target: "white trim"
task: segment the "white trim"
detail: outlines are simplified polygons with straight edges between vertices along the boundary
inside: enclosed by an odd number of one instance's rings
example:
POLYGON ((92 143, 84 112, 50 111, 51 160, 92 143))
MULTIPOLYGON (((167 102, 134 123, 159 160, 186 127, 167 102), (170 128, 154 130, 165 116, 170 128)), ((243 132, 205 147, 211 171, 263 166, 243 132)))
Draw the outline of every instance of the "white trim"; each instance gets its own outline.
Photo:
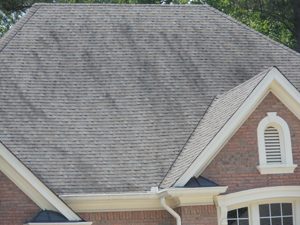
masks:
POLYGON ((227 187, 205 187, 201 188, 177 188, 163 189, 159 191, 132 193, 95 194, 85 194, 63 195, 60 196, 75 212, 101 212, 124 211, 158 210, 164 209, 163 208, 160 202, 161 197, 165 196, 168 205, 173 208, 181 206, 192 205, 214 205, 214 197, 222 193, 226 193, 227 187))
POLYGON ((249 190, 232 193, 225 195, 216 196, 216 200, 218 205, 221 206, 226 206, 226 207, 230 206, 239 207, 246 203, 256 201, 275 199, 284 198, 300 198, 300 186, 277 186, 273 187, 268 187, 251 189, 249 190))
POLYGON ((293 173, 295 169, 298 165, 296 164, 282 164, 278 165, 258 165, 257 168, 259 170, 260 174, 284 174, 293 173))
POLYGON ((0 143, 0 170, 10 179, 30 198, 42 209, 52 210, 60 212, 63 215, 70 221, 81 221, 81 218, 75 213, 57 196, 39 180, 36 176, 15 157, 4 145, 0 143))
POLYGON ((300 116, 300 94, 296 88, 275 68, 272 68, 264 78, 260 82, 244 102, 241 106, 227 122, 219 132, 202 152, 183 174, 174 184, 175 187, 179 187, 183 186, 187 183, 190 178, 199 176, 209 164, 227 142, 255 109, 268 93, 272 92, 273 93, 296 115, 299 120, 300 116))
POLYGON ((300 224, 300 215, 299 211, 300 207, 300 186, 277 186, 273 187, 268 187, 252 189, 229 194, 216 196, 215 199, 218 211, 223 212, 218 214, 218 225, 227 225, 227 212, 231 210, 244 207, 248 207, 249 213, 249 219, 250 225, 259 225, 259 216, 258 205, 262 204, 281 203, 286 203, 288 202, 293 204, 293 216, 296 224, 300 224))
POLYGON ((291 140, 290 130, 288 124, 279 116, 278 116, 276 112, 268 112, 266 117, 261 120, 257 128, 258 151, 259 153, 259 165, 257 168, 261 174, 270 174, 289 173, 293 173, 297 165, 293 165, 293 160, 291 140), (267 163, 266 157, 265 144, 265 133, 264 135, 265 130, 268 126, 272 126, 276 128, 279 133, 281 157, 282 163, 275 163, 273 164, 267 163))

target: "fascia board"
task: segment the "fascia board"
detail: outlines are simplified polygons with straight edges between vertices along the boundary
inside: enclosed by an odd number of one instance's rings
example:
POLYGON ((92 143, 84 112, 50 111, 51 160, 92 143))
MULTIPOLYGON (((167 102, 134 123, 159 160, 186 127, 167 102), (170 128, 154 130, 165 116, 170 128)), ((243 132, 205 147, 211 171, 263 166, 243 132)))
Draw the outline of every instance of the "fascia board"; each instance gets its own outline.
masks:
POLYGON ((67 195, 62 195, 60 196, 74 211, 79 212, 100 212, 123 211, 157 210, 163 209, 160 203, 160 198, 165 196, 169 205, 173 207, 178 207, 188 205, 213 204, 214 197, 222 193, 226 192, 227 187, 207 187, 205 188, 185 188, 179 189, 173 188, 169 189, 165 189, 155 192, 120 193, 106 194, 89 194, 67 195))
POLYGON ((36 203, 40 207, 43 209, 55 210, 63 214, 68 220, 73 221, 79 221, 82 219, 77 215, 57 196, 34 175, 23 163, 21 163, 1 142, 0 147, 0 157, 3 163, 3 166, 1 166, 1 169, 4 174, 7 174, 10 179, 36 203))
POLYGON ((270 91, 277 96, 281 96, 278 98, 300 119, 300 94, 296 88, 275 68, 272 68, 264 78, 259 83, 241 106, 234 114, 214 138, 190 166, 181 176, 174 184, 175 187, 181 187, 185 185, 188 181, 190 179, 195 176, 199 176, 212 160, 218 153, 219 151, 227 142, 250 115, 264 98, 270 91))

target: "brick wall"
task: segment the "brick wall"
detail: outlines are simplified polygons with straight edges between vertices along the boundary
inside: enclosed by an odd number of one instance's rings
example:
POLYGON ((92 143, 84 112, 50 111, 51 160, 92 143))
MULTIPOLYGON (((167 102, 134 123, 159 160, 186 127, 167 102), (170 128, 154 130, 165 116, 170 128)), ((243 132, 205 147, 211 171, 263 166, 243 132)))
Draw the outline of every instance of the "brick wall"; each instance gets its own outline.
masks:
POLYGON ((29 219, 30 219, 40 210, 38 206, 30 199, 12 182, 0 171, 0 225, 22 225, 29 219))
POLYGON ((188 206, 182 207, 179 209, 181 216, 183 225, 216 225, 218 224, 217 219, 217 214, 216 207, 213 205, 210 205, 206 206, 188 206))
POLYGON ((175 219, 169 214, 166 211, 162 210, 158 210, 156 211, 144 211, 122 212, 110 212, 88 213, 81 213, 80 216, 87 221, 93 221, 93 225, 175 225, 175 219))
POLYGON ((228 192, 234 192, 258 187, 288 185, 300 185, 300 122, 273 94, 268 94, 262 102, 250 116, 236 133, 223 148, 202 174, 205 177, 214 181, 220 185, 224 185, 229 186, 228 192), (258 149, 257 144, 257 127, 260 121, 265 117, 267 112, 275 112, 287 122, 290 128, 294 163, 299 165, 296 169, 294 174, 270 175, 261 175, 258 171, 256 167, 259 163, 258 149))
MULTIPOLYGON (((80 216, 88 221, 93 221, 93 225, 175 225, 176 223, 175 219, 169 214, 163 210, 159 210, 157 211, 147 211, 125 212, 110 212, 88 213, 81 213, 80 216)), ((175 210, 181 215, 183 225, 217 225, 217 215, 215 206, 211 205, 212 206, 195 206, 181 207, 175 210)))

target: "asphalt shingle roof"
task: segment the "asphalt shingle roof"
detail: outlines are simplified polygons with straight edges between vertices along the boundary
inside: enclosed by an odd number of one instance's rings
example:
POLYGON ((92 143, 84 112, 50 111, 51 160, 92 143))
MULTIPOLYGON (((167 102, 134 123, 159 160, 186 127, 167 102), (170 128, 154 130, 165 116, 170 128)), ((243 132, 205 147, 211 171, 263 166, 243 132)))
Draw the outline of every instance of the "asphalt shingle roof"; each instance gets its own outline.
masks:
POLYGON ((201 153, 210 142, 244 102, 251 93, 260 82, 268 73, 270 69, 268 69, 261 73, 256 76, 221 95, 216 97, 209 107, 198 125, 190 137, 188 141, 175 161, 166 176, 161 185, 161 187, 168 187, 172 185, 188 168, 201 153))
POLYGON ((275 64, 299 90, 300 59, 299 54, 251 30, 207 5, 195 6, 128 5, 36 4, 28 13, 0 42, 0 106, 0 140, 47 185, 58 194, 140 191, 150 190, 151 186, 158 186, 166 175, 215 96, 225 92, 275 64))

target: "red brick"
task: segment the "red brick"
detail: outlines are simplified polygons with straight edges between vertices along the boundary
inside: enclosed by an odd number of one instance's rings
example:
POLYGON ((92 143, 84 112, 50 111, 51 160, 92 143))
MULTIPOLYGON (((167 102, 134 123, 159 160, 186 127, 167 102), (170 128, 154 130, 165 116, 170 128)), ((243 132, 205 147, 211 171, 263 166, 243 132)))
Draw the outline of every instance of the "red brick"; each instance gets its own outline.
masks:
POLYGON ((274 95, 270 93, 266 97, 223 148, 201 175, 221 185, 227 186, 229 187, 228 192, 232 192, 261 187, 289 185, 300 185, 300 170, 298 166, 293 174, 261 175, 256 167, 259 163, 257 136, 257 127, 260 121, 265 117, 267 112, 275 112, 287 122, 290 128, 294 163, 300 165, 300 122, 293 113, 288 110, 274 95))
POLYGON ((30 219, 40 210, 38 206, 28 197, 10 180, 0 171, 0 225, 23 225, 26 221, 30 219))

